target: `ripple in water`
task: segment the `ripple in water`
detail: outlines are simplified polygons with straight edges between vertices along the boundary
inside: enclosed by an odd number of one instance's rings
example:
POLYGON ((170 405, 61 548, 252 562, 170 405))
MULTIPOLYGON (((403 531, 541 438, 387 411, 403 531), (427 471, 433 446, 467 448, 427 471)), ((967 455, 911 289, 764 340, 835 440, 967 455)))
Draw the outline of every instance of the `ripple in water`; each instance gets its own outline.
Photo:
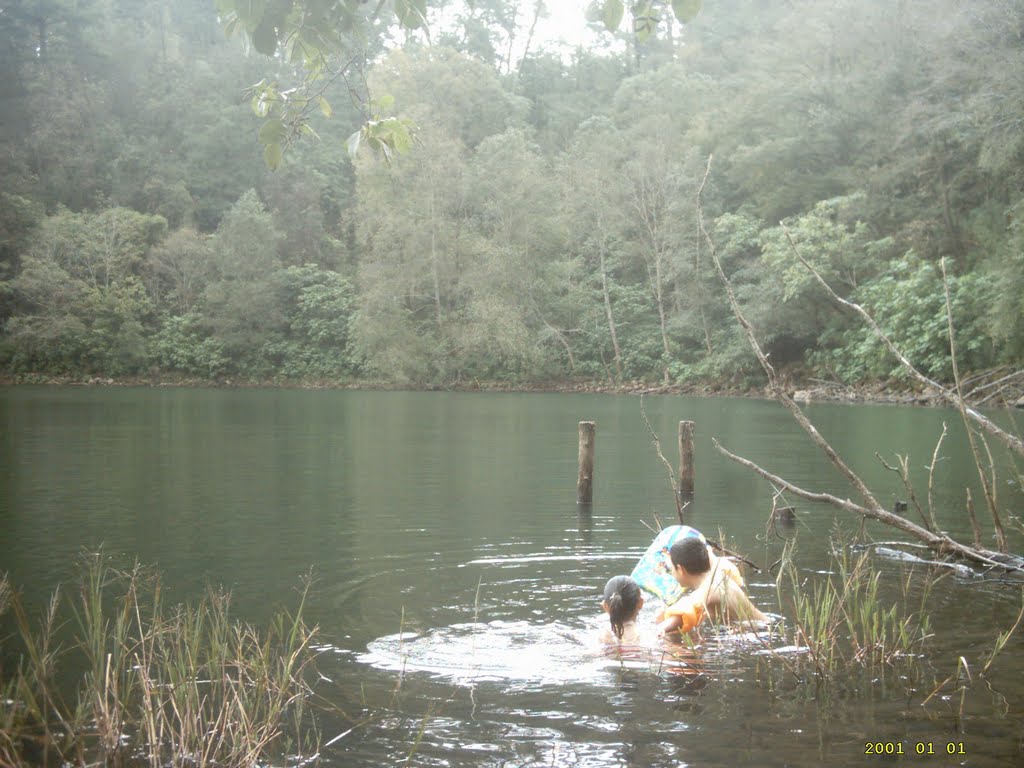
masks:
POLYGON ((735 665, 737 659, 752 652, 768 652, 780 639, 769 631, 755 632, 706 631, 697 645, 667 641, 649 646, 603 647, 596 639, 604 617, 592 617, 582 627, 556 622, 537 624, 524 621, 496 621, 455 624, 423 633, 403 633, 388 635, 372 641, 357 660, 377 668, 401 673, 420 672, 466 685, 486 681, 520 684, 527 688, 542 684, 587 683, 604 687, 612 681, 612 672, 625 667, 651 671, 655 674, 694 675, 708 672, 717 674, 735 665))

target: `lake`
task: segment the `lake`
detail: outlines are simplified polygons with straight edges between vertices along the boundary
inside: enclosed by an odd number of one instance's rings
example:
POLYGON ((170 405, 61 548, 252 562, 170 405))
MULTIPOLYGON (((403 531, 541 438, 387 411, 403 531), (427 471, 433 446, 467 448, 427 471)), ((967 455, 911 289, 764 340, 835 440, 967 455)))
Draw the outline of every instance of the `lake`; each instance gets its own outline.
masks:
MULTIPOLYGON (((99 546, 118 563, 141 562, 157 566, 173 599, 194 600, 210 583, 231 589, 236 616, 259 624, 277 608, 294 606, 302 576, 312 568, 317 579, 306 617, 321 626, 320 693, 350 715, 322 722, 324 747, 323 765, 592 766, 860 765, 895 760, 924 765, 999 766, 1022 763, 1024 686, 1024 631, 1013 636, 985 680, 976 678, 963 703, 952 685, 924 700, 964 660, 976 677, 1001 631, 1011 628, 1021 607, 1021 587, 943 573, 927 598, 933 634, 917 680, 886 677, 855 684, 797 682, 774 664, 763 642, 712 638, 688 653, 698 674, 681 674, 656 662, 613 659, 594 650, 603 584, 611 575, 628 572, 654 536, 650 528, 676 521, 667 470, 657 457, 635 396, 549 394, 43 387, 0 387, 0 565, 37 613, 56 583, 74 579, 76 555, 99 546), (576 505, 577 423, 597 421, 594 502, 589 509, 576 505), (865 756, 867 742, 900 743, 903 758, 865 756), (356 717, 370 722, 347 732, 356 717)), ((668 459, 675 463, 677 423, 695 421, 696 490, 686 521, 764 567, 778 560, 784 542, 768 527, 773 491, 767 483, 718 453, 713 441, 806 488, 847 497, 854 493, 779 404, 755 400, 650 396, 643 403, 668 459)), ((880 463, 906 454, 922 501, 927 497, 927 469, 944 422, 949 428, 931 490, 941 527, 970 542, 963 490, 970 486, 984 525, 982 496, 958 414, 952 410, 811 403, 805 412, 885 504, 907 497, 898 477, 880 463)), ((789 495, 784 501, 797 509, 795 564, 806 584, 825 578, 837 526, 853 535, 860 521, 789 495)), ((883 604, 902 592, 921 596, 938 573, 874 555, 883 604)), ((746 571, 752 601, 777 616, 793 618, 771 572, 746 571)), ((1020 489, 1000 472, 999 503, 1013 515, 1024 513, 1020 489)), ((882 526, 868 524, 864 534, 879 541, 901 538, 882 526)))

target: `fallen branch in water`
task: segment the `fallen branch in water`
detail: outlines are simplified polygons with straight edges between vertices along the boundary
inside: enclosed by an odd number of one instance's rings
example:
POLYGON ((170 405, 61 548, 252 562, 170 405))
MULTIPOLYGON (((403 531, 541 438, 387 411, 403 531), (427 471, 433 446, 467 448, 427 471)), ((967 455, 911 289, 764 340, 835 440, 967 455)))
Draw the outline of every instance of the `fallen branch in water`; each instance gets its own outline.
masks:
POLYGON ((1004 568, 1024 574, 1024 562, 1017 564, 1004 558, 1000 553, 985 549, 977 549, 961 544, 945 534, 931 532, 907 519, 883 509, 869 507, 826 493, 809 491, 793 484, 771 473, 749 460, 732 453, 713 439, 716 448, 725 456, 760 475, 771 482, 806 500, 827 503, 854 514, 881 522, 903 531, 917 538, 938 554, 952 554, 985 566, 1004 568))
MULTIPOLYGON (((815 444, 856 490, 864 503, 858 503, 829 494, 808 491, 767 471, 751 461, 730 452, 714 440, 715 447, 724 455, 760 475, 774 484, 810 501, 825 502, 866 519, 872 519, 903 531, 923 542, 939 555, 951 555, 990 567, 999 567, 1024 574, 1024 558, 1010 556, 979 547, 970 547, 955 540, 938 530, 930 530, 884 508, 862 479, 851 469, 818 431, 780 383, 773 367, 762 350, 751 325, 741 310, 730 280, 725 274, 714 243, 704 225, 701 197, 711 169, 713 156, 709 156, 706 171, 697 193, 697 209, 699 230, 707 243, 718 275, 725 289, 731 309, 768 379, 769 387, 775 398, 786 407, 815 444)), ((798 257, 836 299, 845 305, 854 307, 877 329, 877 325, 862 308, 839 298, 811 266, 797 253, 798 257)), ((924 379, 884 334, 876 329, 893 353, 910 369, 924 379)), ((931 381, 933 386, 948 393, 952 401, 960 403, 961 412, 970 416, 972 412, 956 394, 931 381)), ((1024 454, 1024 442, 992 425, 1005 438, 1013 438, 1007 445, 1019 444, 1024 454)))

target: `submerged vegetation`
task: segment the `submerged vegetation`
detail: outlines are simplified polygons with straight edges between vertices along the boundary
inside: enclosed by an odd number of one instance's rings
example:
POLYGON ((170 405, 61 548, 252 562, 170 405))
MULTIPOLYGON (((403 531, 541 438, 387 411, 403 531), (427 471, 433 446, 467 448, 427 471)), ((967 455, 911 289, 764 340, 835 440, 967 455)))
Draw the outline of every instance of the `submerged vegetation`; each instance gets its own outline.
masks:
POLYGON ((0 766, 70 765, 149 766, 234 766, 264 764, 274 757, 316 754, 316 721, 311 700, 315 653, 311 645, 316 632, 301 619, 308 583, 294 615, 280 611, 263 631, 231 617, 229 594, 212 589, 193 605, 165 605, 159 577, 140 567, 118 572, 99 554, 87 556, 76 595, 56 589, 42 617, 35 623, 6 578, 0 579, 0 621, 13 616, 16 642, 0 645, 0 766))

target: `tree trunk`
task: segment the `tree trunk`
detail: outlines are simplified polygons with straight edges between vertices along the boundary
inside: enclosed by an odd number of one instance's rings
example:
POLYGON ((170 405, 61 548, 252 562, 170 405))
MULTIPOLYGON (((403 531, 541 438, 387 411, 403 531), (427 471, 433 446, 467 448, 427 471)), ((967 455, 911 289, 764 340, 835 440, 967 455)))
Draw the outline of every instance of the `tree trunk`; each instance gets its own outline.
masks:
POLYGON ((543 0, 537 0, 533 18, 528 34, 524 49, 523 56, 517 69, 517 80, 521 74, 523 66, 529 53, 535 30, 537 24, 543 7, 543 0))
POLYGON ((611 306, 604 252, 604 241, 602 240, 599 252, 602 288, 605 310, 612 342, 617 379, 617 383, 621 384, 623 376, 620 350, 617 338, 617 333, 611 306))
POLYGON ((668 386, 670 382, 670 378, 668 366, 668 362, 670 358, 670 347, 667 332, 667 325, 662 286, 662 272, 661 268, 662 260, 661 254, 657 254, 655 260, 655 294, 659 316, 660 328, 663 345, 663 358, 662 362, 663 374, 663 385, 668 386))
POLYGON ((439 337, 443 335, 442 309, 440 293, 438 263, 436 246, 437 230, 435 199, 435 195, 432 188, 430 200, 431 253, 431 272, 433 287, 436 321, 439 337))

